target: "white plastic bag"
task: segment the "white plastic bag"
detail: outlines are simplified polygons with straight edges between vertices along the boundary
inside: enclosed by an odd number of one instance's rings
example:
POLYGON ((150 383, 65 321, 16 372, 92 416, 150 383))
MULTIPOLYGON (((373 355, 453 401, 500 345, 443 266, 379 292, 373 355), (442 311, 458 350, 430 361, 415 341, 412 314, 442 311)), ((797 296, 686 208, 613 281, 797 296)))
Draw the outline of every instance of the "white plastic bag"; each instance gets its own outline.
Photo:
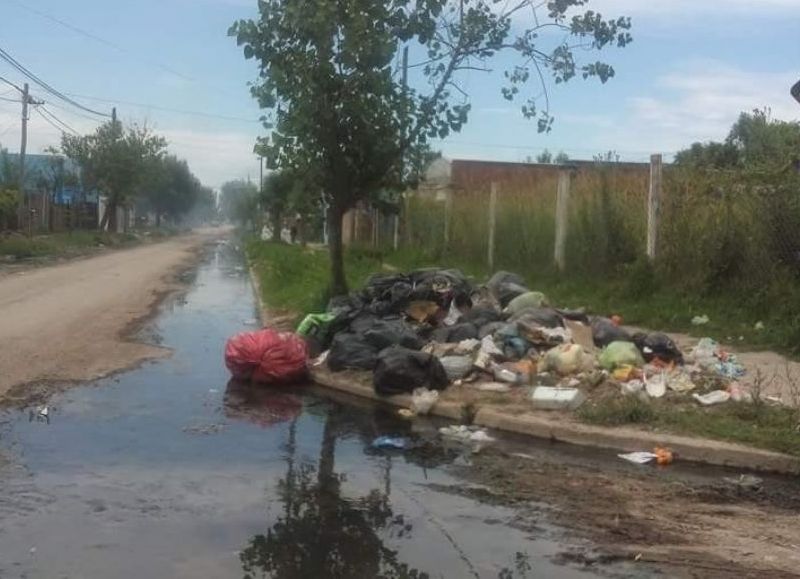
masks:
POLYGON ((731 394, 729 392, 721 390, 716 390, 703 395, 693 394, 693 398, 703 405, 708 406, 727 402, 731 398, 731 394))
POLYGON ((413 391, 412 396, 412 409, 415 414, 420 415, 427 415, 435 404, 437 403, 439 396, 439 392, 429 390, 426 388, 418 388, 413 391))

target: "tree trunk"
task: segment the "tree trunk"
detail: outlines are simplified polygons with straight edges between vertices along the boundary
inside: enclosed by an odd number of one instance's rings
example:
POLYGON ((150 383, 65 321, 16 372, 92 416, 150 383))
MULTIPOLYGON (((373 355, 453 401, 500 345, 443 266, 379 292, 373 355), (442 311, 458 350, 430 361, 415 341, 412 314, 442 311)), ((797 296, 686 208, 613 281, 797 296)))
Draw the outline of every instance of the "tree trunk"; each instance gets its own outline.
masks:
POLYGON ((280 211, 273 209, 271 213, 272 221, 272 242, 276 243, 280 243, 282 239, 281 238, 282 213, 280 211))
POLYGON ((329 211, 329 249, 331 270, 330 289, 331 297, 346 295, 348 290, 344 267, 344 252, 342 234, 342 227, 343 217, 345 212, 342 208, 334 206, 329 211))
POLYGON ((114 203, 113 207, 110 198, 106 204, 103 216, 100 223, 100 230, 105 231, 107 227, 110 227, 111 218, 112 212, 115 216, 116 210, 116 206, 114 203))

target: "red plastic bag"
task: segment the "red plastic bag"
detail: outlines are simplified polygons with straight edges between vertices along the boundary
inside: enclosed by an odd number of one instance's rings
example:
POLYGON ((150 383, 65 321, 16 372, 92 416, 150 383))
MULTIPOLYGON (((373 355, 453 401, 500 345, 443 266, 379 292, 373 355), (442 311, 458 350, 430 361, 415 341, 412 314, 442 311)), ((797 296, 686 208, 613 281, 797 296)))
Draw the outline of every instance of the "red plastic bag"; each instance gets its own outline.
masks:
POLYGON ((297 381, 306 375, 307 367, 306 363, 308 354, 307 345, 303 339, 292 333, 282 333, 267 328, 256 332, 249 332, 237 334, 228 340, 225 350, 225 363, 234 378, 268 384, 287 383, 297 381))

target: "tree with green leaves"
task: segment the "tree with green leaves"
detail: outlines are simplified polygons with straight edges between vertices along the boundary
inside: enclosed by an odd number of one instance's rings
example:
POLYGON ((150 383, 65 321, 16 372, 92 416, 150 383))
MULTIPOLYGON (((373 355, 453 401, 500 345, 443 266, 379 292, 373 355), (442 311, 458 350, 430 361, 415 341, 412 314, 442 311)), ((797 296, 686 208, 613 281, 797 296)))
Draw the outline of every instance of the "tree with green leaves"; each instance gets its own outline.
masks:
POLYGON ((549 131, 552 121, 545 77, 548 73, 559 84, 578 76, 606 81, 615 74, 611 65, 598 61, 579 64, 575 57, 613 45, 623 47, 631 41, 629 18, 606 19, 594 11, 581 9, 589 0, 519 0, 502 4, 494 0, 260 0, 258 19, 237 21, 229 31, 243 47, 245 57, 258 60, 261 78, 251 89, 261 106, 274 112, 264 119, 273 132, 265 148, 271 166, 317 172, 328 201, 332 294, 347 292, 343 265, 342 216, 358 202, 386 190, 399 190, 408 175, 405 160, 430 141, 459 131, 469 118, 469 97, 462 87, 465 76, 477 70, 488 71, 493 57, 509 51, 519 56, 517 64, 507 71, 500 92, 505 99, 525 98, 520 110, 526 118, 536 119, 539 131, 549 131), (411 50, 413 82, 406 84, 398 65, 403 49, 411 50), (521 90, 532 77, 540 86, 523 96, 521 90))
POLYGON ((61 152, 76 163, 80 167, 84 185, 90 188, 96 188, 106 195, 108 199, 105 212, 101 220, 101 229, 116 230, 116 219, 117 207, 122 206, 136 193, 145 176, 152 159, 160 157, 166 148, 166 141, 161 137, 156 135, 146 126, 134 125, 126 129, 120 121, 110 121, 97 128, 94 134, 81 136, 70 135, 65 133, 62 137, 61 152))
POLYGON ((176 223, 194 207, 198 200, 202 186, 200 182, 191 171, 187 162, 173 155, 168 155, 164 157, 151 157, 146 164, 145 175, 141 185, 142 196, 147 200, 156 217, 156 227, 160 227, 162 217, 166 217, 176 223))
POLYGON ((272 241, 277 243, 281 241, 281 235, 283 218, 291 206, 291 201, 292 191, 295 186, 293 176, 289 171, 283 170, 278 170, 272 172, 265 177, 261 196, 262 208, 270 214, 270 224, 272 236, 272 241))
POLYGON ((800 157, 800 123, 783 121, 772 118, 770 109, 757 109, 749 113, 741 113, 725 140, 721 142, 693 143, 690 148, 677 153, 675 157, 676 164, 690 167, 716 169, 754 168, 767 170, 793 168, 800 157))
POLYGON ((221 188, 221 210, 224 216, 229 220, 240 225, 245 226, 249 223, 255 225, 259 202, 259 194, 258 187, 249 181, 243 180, 233 180, 223 184, 221 188))

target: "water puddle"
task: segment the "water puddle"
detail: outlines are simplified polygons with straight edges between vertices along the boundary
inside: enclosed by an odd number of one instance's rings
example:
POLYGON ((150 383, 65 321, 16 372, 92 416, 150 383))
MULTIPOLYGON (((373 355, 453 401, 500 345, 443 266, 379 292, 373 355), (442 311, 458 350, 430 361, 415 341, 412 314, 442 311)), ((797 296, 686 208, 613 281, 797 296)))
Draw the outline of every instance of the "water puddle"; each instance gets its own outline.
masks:
MULTIPOLYGON (((166 304, 147 335, 156 334, 162 344, 175 350, 172 357, 118 376, 68 391, 50 400, 48 423, 22 410, 3 414, 0 445, 9 462, 0 469, 0 578, 192 577, 361 578, 483 577, 506 579, 537 577, 635 576, 632 567, 607 567, 591 570, 558 564, 553 558, 568 547, 589 550, 590 546, 571 541, 544 520, 522 525, 516 512, 451 490, 470 485, 449 471, 468 460, 459 451, 430 444, 419 452, 393 453, 372 450, 371 442, 378 434, 396 434, 413 427, 372 406, 347 404, 304 389, 276 392, 230 384, 220 355, 227 336, 250 327, 256 314, 251 287, 239 255, 230 244, 217 245, 198 269, 187 294, 166 304)), ((405 433, 423 439, 437 425, 422 423, 405 433)))

